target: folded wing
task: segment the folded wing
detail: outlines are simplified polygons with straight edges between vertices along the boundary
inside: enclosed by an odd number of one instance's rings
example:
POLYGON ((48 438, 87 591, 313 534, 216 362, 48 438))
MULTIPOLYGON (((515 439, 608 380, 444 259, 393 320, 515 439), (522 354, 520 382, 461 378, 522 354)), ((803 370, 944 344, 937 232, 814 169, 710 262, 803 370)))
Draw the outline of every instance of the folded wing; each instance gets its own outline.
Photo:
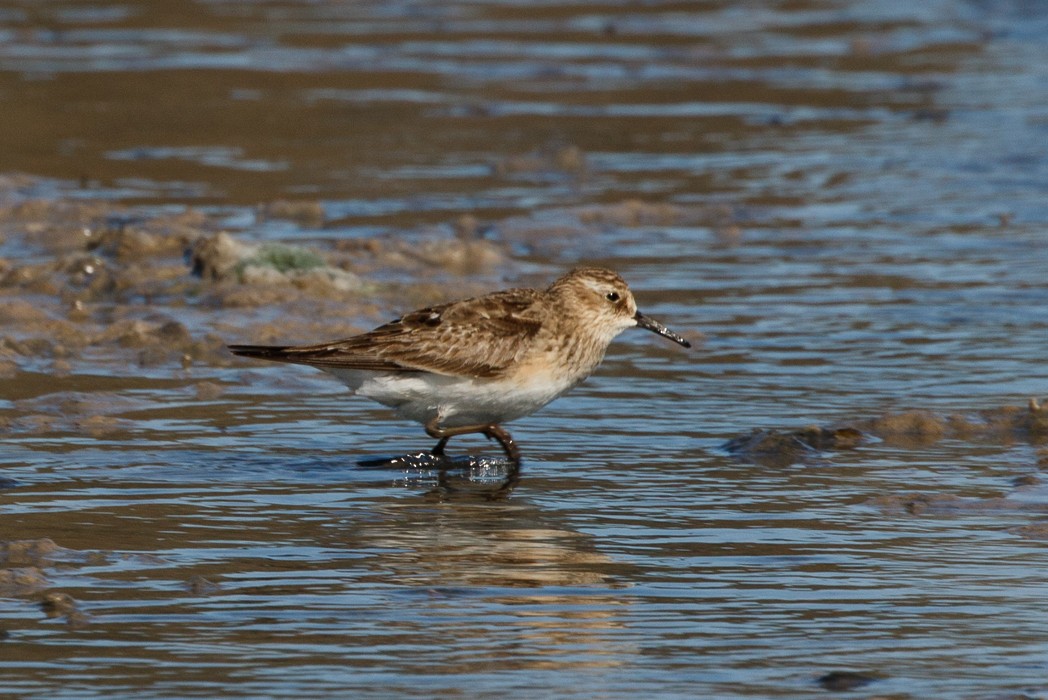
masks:
POLYGON ((541 294, 532 289, 514 289, 415 311, 366 333, 334 342, 303 346, 276 346, 232 345, 228 348, 235 354, 259 359, 309 365, 324 369, 350 369, 387 372, 427 372, 450 376, 497 377, 528 352, 534 339, 541 329, 545 311, 541 294))

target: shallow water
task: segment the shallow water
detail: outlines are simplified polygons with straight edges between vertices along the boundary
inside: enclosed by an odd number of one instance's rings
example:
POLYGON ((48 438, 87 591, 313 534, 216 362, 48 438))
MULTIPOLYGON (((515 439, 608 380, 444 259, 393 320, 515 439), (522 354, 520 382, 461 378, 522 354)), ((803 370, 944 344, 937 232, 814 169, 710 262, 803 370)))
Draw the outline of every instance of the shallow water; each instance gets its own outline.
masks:
MULTIPOLYGON (((858 671, 868 683, 852 695, 905 698, 1048 696, 1046 492, 1039 479, 1047 433, 1035 427, 961 431, 949 417, 1018 406, 1046 392, 1048 164, 1047 7, 1026 2, 546 3, 527 11, 501 3, 99 2, 90 4, 0 2, 0 145, 4 211, 0 233, 0 541, 51 539, 28 550, 0 549, 0 572, 22 571, 22 585, 0 577, 0 684, 14 696, 137 696, 800 697, 829 695, 817 679, 832 671, 858 671), (437 298, 548 280, 580 261, 615 267, 633 285, 643 310, 697 342, 689 353, 647 333, 625 333, 594 378, 512 429, 525 454, 523 482, 508 501, 434 497, 431 470, 361 467, 358 462, 428 449, 425 434, 309 369, 232 362, 214 343, 328 339, 437 298), (129 277, 135 253, 71 242, 72 219, 40 201, 97 203, 109 230, 142 227, 156 237, 226 229, 241 241, 284 241, 353 258, 371 285, 346 293, 307 286, 249 303, 264 287, 193 278, 174 245, 146 281, 129 277), (774 464, 723 447, 754 428, 790 431, 811 424, 860 427, 868 438, 854 449, 810 451, 774 464), (884 416, 915 411, 935 417, 932 428, 888 428, 884 416), (436 250, 483 243, 484 261, 436 256, 436 250), (134 329, 176 320, 190 337, 134 329), (19 276, 21 265, 38 265, 56 280, 19 276), (73 596, 75 609, 47 602, 56 591, 73 596)), ((451 445, 491 459, 498 451, 477 437, 451 445)))

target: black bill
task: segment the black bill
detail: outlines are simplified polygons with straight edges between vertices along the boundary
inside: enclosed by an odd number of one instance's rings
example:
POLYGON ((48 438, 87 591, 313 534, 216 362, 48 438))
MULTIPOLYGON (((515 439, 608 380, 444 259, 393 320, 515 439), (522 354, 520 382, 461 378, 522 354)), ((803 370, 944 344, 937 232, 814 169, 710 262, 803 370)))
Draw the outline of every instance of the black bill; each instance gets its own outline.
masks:
POLYGON ((661 323, 649 317, 645 316, 638 311, 634 316, 638 327, 649 330, 675 342, 686 348, 690 348, 692 343, 669 329, 661 323))

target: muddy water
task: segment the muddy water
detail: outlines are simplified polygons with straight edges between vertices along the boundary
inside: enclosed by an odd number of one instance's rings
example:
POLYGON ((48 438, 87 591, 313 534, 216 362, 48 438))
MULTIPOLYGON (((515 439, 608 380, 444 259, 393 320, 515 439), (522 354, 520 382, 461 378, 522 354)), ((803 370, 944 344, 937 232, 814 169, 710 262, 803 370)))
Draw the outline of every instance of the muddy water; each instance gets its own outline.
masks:
MULTIPOLYGON (((528 11, 499 3, 102 2, 0 3, 0 669, 3 692, 22 697, 349 696, 587 697, 818 697, 852 687, 857 698, 1040 697, 1048 693, 1048 486, 1048 416, 1028 399, 1048 394, 1048 213, 1047 8, 1015 1, 544 4, 528 11), (624 334, 598 374, 572 394, 511 427, 525 454, 524 481, 508 501, 433 496, 434 473, 398 463, 366 468, 358 462, 425 450, 430 440, 316 372, 235 362, 221 343, 324 340, 367 327, 416 305, 504 286, 545 282, 580 260, 615 267, 633 284, 643 309, 696 341, 688 354, 646 333, 624 334)), ((495 470, 492 447, 467 438, 458 444, 495 470)), ((491 481, 482 470, 458 477, 462 491, 491 481)))

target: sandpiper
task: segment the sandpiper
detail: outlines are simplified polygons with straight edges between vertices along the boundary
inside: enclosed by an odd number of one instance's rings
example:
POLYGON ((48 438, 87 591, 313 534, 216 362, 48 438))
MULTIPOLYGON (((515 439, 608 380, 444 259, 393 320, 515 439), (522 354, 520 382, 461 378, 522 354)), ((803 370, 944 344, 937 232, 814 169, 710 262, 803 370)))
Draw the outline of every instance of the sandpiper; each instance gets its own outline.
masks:
POLYGON ((501 424, 533 413, 586 379, 599 366, 612 339, 632 326, 650 330, 688 348, 689 341, 639 312, 629 287, 617 273, 603 268, 579 267, 560 278, 545 289, 511 289, 414 311, 371 331, 339 341, 303 346, 229 345, 234 354, 258 359, 308 365, 332 373, 358 394, 394 409, 399 416, 422 423, 428 435, 439 440, 431 453, 441 456, 450 437, 479 432, 499 442, 510 461, 519 468, 520 453, 512 437, 501 424))

